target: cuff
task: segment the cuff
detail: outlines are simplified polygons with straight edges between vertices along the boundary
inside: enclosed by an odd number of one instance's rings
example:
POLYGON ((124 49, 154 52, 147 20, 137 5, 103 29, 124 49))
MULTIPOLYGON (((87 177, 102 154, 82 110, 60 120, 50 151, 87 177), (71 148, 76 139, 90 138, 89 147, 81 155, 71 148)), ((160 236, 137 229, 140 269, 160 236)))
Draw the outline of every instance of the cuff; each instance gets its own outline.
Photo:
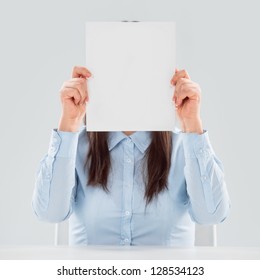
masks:
POLYGON ((75 157, 77 149, 78 140, 79 132, 68 132, 58 131, 57 129, 53 129, 52 132, 48 153, 49 156, 54 157, 75 157))
POLYGON ((183 146, 185 158, 195 158, 204 157, 202 158, 208 157, 214 153, 209 139, 208 133, 205 129, 203 133, 204 134, 188 133, 182 133, 183 141, 183 146))

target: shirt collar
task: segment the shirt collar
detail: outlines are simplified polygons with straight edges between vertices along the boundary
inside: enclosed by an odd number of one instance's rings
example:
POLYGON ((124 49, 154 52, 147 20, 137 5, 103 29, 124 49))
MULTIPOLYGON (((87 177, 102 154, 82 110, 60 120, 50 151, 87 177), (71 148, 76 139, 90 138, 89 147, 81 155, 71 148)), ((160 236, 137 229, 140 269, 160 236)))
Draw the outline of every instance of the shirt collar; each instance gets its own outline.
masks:
POLYGON ((151 142, 151 132, 147 131, 137 131, 132 134, 133 135, 128 136, 122 132, 120 131, 116 131, 114 132, 109 132, 108 143, 109 152, 110 151, 118 144, 123 140, 129 138, 131 139, 136 146, 140 151, 142 153, 144 153, 146 149, 147 149, 151 142))

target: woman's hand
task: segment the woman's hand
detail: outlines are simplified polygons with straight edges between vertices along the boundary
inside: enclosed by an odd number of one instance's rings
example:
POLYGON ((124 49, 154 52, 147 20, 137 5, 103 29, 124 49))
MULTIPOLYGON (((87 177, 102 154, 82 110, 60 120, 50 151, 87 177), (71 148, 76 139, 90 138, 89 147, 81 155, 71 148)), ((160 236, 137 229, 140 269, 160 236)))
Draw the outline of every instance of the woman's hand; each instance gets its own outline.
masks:
POLYGON ((74 66, 72 73, 72 79, 68 80, 69 81, 64 82, 60 90, 60 97, 62 105, 62 113, 59 125, 58 130, 63 131, 74 132, 78 131, 83 118, 85 114, 86 106, 86 102, 88 101, 87 80, 92 75, 89 70, 84 67, 80 67, 74 66))
POLYGON ((177 115, 181 123, 182 128, 183 132, 195 133, 202 134, 203 132, 201 120, 200 115, 200 108, 201 90, 199 85, 191 80, 186 70, 180 70, 180 71, 176 69, 173 77, 171 83, 175 88, 174 94, 173 96, 173 100, 175 104, 177 115))

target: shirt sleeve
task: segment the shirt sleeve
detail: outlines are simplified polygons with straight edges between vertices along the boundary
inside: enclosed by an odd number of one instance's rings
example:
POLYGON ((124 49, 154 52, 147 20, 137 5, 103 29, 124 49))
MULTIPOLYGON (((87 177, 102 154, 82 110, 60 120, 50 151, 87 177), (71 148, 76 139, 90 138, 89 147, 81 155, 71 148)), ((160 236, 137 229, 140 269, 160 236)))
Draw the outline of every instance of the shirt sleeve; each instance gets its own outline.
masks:
POLYGON ((192 219, 199 224, 216 224, 225 220, 229 212, 230 206, 230 201, 224 178, 224 172, 222 163, 216 156, 210 143, 208 132, 205 130, 203 134, 187 133, 182 133, 183 141, 183 145, 185 160, 185 166, 184 171, 189 199, 190 207, 190 214, 192 219))
POLYGON ((54 129, 51 136, 48 152, 41 161, 37 172, 34 191, 32 199, 32 207, 37 217, 41 220, 57 223, 66 219, 71 215, 75 198, 77 183, 76 169, 75 169, 78 140, 79 133, 58 131, 54 129))

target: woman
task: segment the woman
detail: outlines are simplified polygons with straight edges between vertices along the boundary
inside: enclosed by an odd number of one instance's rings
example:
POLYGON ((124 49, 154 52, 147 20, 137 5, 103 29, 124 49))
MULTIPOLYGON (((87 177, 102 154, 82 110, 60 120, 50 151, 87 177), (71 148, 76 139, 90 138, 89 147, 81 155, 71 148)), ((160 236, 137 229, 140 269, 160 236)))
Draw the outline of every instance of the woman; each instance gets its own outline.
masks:
POLYGON ((48 153, 40 163, 32 203, 35 214, 42 220, 55 223, 70 218, 69 240, 71 245, 103 244, 110 245, 149 245, 194 246, 194 222, 201 224, 214 224, 222 222, 229 212, 229 198, 224 180, 222 164, 216 157, 209 140, 207 131, 203 130, 200 115, 200 86, 192 81, 185 70, 176 70, 170 83, 175 87, 173 99, 183 131, 175 132, 87 132, 85 127, 80 129, 88 100, 87 81, 92 75, 85 67, 74 67, 71 80, 64 83, 60 92, 62 107, 63 108, 58 129, 53 130, 48 153))

